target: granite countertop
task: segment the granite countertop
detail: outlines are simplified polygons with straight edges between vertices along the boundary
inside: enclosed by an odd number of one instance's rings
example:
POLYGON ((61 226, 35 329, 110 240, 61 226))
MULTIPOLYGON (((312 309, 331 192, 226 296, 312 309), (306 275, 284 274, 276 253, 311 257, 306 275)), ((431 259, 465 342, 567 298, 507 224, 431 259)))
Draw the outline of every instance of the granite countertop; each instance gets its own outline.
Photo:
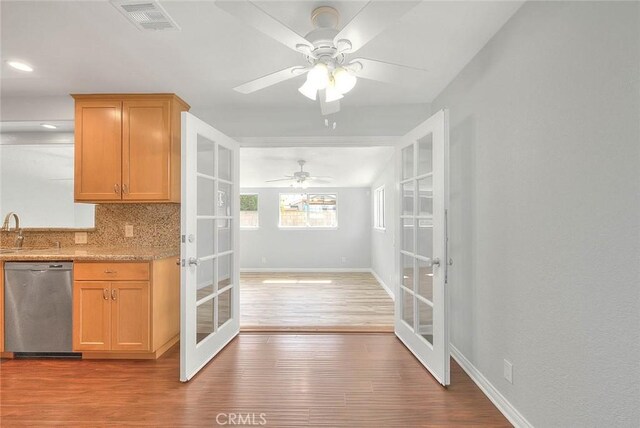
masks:
POLYGON ((11 252, 2 252, 6 249, 0 249, 0 261, 148 261, 172 257, 178 257, 180 253, 179 248, 135 247, 100 247, 78 246, 69 246, 71 247, 53 248, 30 248, 26 247, 20 250, 16 250, 11 252))

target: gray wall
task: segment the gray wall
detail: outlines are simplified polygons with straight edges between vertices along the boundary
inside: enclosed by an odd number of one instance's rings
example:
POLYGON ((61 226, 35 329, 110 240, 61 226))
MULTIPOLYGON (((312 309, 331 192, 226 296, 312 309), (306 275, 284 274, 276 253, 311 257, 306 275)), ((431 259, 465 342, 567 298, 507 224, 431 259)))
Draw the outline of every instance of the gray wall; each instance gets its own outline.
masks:
POLYGON ((279 206, 279 193, 296 192, 287 188, 243 188, 240 193, 259 193, 259 221, 260 227, 256 230, 240 230, 240 269, 368 269, 371 265, 371 197, 369 188, 331 188, 307 189, 306 192, 337 193, 338 228, 334 230, 300 230, 282 229, 278 228, 279 206), (266 257, 266 263, 262 263, 262 257, 266 257), (346 257, 346 261, 342 262, 342 257, 346 257))
POLYGON ((640 426, 640 225, 640 134, 639 125, 640 3, 527 2, 433 103, 433 110, 448 106, 451 114, 451 246, 455 263, 451 272, 451 341, 532 424, 539 427, 614 426, 640 426), (513 385, 502 377, 504 358, 514 363, 513 385))
POLYGON ((396 215, 395 208, 396 203, 395 174, 395 157, 392 157, 376 179, 374 181, 371 188, 371 194, 373 200, 374 191, 381 186, 385 185, 385 216, 386 230, 383 231, 371 228, 371 268, 392 292, 396 294, 397 281, 395 279, 395 261, 394 242, 396 215))

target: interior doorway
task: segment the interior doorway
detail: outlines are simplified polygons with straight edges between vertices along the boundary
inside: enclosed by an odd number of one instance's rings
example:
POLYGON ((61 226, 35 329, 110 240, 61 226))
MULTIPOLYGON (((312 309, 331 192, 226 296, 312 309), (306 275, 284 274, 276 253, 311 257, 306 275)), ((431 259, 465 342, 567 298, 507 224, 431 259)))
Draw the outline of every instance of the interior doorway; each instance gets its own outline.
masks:
MULTIPOLYGON (((360 195, 330 188, 312 189, 307 181, 326 179, 330 176, 313 175, 305 169, 306 159, 297 159, 300 169, 267 182, 293 181, 286 193, 265 199, 276 204, 277 209, 266 211, 277 213, 279 230, 288 234, 266 235, 252 243, 242 241, 240 231, 241 207, 240 148, 238 143, 186 111, 182 115, 182 138, 181 325, 180 349, 181 381, 188 381, 240 332, 240 248, 248 252, 258 247, 260 264, 268 260, 264 254, 288 261, 294 257, 313 258, 322 263, 336 263, 336 256, 343 263, 354 260, 361 262, 362 250, 343 255, 354 244, 369 243, 371 224, 378 225, 380 214, 375 198, 380 193, 375 189, 373 203, 370 186, 360 195), (359 237, 352 234, 359 224, 368 231, 359 237), (350 213, 341 220, 340 214, 345 209, 350 213), (285 235, 294 242, 287 248, 285 235), (346 228, 345 219, 356 220, 346 228), (318 250, 325 250, 323 257, 318 257, 318 250), (342 228, 346 233, 342 237, 337 233, 342 228)), ((390 284, 397 284, 395 293, 381 281, 380 286, 395 295, 394 333, 441 384, 449 384, 448 302, 446 286, 448 264, 447 245, 448 171, 448 112, 441 110, 394 143, 394 176, 392 186, 398 207, 391 217, 394 234, 391 256, 383 261, 394 270, 390 284), (430 292, 424 294, 425 282, 430 292)), ((260 272, 305 274, 306 268, 263 267, 253 269, 260 272)), ((329 265, 311 269, 322 272, 372 271, 370 267, 336 268, 329 265)), ((309 281, 290 276, 289 284, 309 285, 309 281)), ((361 165, 369 165, 362 158, 347 164, 352 170, 361 165)), ((247 172, 265 169, 263 164, 255 168, 244 168, 247 172)), ((365 266, 371 263, 370 253, 365 253, 365 266)), ((331 165, 340 164, 339 157, 329 160, 331 165)), ((326 279, 315 278, 316 285, 325 284, 326 279)), ((261 202, 257 192, 258 223, 261 202)), ((363 295, 361 290, 355 293, 361 304, 363 295)), ((260 288, 269 285, 269 279, 261 281, 260 288)), ((271 156, 275 148, 266 148, 271 156)))
POLYGON ((384 202, 374 202, 375 184, 385 169, 393 170, 393 146, 338 147, 334 146, 308 147, 243 147, 240 151, 240 204, 241 330, 246 331, 352 332, 394 332, 394 305, 392 297, 380 283, 371 267, 373 234, 393 234, 381 225, 374 230, 374 208, 379 206, 384 214, 384 202))

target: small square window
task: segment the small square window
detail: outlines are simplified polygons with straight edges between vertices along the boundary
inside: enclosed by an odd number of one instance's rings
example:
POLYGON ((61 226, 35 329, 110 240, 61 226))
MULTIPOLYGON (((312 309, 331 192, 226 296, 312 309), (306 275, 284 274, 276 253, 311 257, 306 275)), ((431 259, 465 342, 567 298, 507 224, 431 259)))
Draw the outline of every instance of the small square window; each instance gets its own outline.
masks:
POLYGON ((295 193, 288 193, 286 194, 280 194, 279 209, 279 226, 286 228, 334 228, 338 226, 337 219, 337 194, 317 194, 295 193))
POLYGON ((258 198, 258 194, 240 194, 240 228, 259 228, 258 198))

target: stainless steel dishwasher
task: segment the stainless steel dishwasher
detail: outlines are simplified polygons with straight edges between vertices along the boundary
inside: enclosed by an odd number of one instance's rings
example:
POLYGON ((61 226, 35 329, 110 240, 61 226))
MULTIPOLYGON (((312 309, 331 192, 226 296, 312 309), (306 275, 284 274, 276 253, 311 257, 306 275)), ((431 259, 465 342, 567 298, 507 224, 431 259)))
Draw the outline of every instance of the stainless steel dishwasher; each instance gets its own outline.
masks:
POLYGON ((5 267, 4 295, 5 299, 5 351, 19 353, 39 353, 49 354, 72 353, 72 262, 52 263, 6 262, 5 267))

